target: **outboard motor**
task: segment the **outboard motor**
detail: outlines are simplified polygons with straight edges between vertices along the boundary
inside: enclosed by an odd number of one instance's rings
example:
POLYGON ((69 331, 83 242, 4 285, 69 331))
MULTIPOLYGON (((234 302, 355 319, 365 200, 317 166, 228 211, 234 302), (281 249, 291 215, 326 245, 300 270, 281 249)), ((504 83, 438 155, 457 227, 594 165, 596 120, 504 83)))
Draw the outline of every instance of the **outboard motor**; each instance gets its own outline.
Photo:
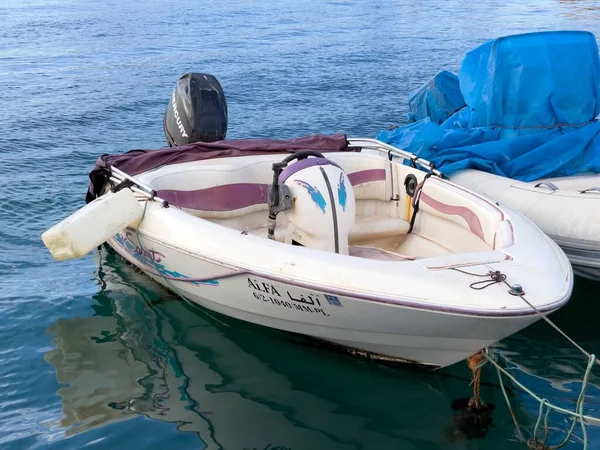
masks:
POLYGON ((285 243, 344 254, 348 254, 348 235, 355 222, 355 199, 353 189, 345 172, 335 163, 325 158, 319 152, 305 151, 296 153, 273 165, 274 178, 269 197, 269 237, 272 238, 275 226, 275 215, 282 210, 289 220, 285 243), (294 159, 299 159, 291 165, 287 163, 294 159))
POLYGON ((180 77, 172 94, 164 119, 164 131, 168 145, 172 147, 197 142, 212 142, 224 139, 227 131, 228 119, 227 104, 223 90, 219 82, 213 75, 201 73, 188 73, 180 77))

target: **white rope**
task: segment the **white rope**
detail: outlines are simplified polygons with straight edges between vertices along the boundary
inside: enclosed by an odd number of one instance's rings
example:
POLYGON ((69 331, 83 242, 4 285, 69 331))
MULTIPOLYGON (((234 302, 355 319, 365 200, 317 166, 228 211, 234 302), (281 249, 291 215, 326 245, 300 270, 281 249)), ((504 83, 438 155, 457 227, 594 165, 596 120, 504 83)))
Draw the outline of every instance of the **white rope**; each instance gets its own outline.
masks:
MULTIPOLYGON (((585 392, 591 371, 594 364, 600 364, 600 360, 585 350, 571 338, 534 305, 526 299, 524 293, 519 295, 526 304, 584 355, 588 358, 588 364, 582 382, 581 390, 577 399, 575 411, 568 410, 549 403, 547 399, 541 398, 518 381, 509 372, 504 369, 485 351, 482 352, 487 361, 492 363, 495 366, 506 402, 520 437, 523 437, 515 417, 508 397, 502 382, 502 373, 505 375, 514 383, 534 399, 540 403, 538 415, 533 436, 527 443, 530 448, 540 448, 557 449, 563 447, 569 440, 573 432, 576 423, 580 421, 583 437, 583 444, 584 450, 587 450, 587 433, 585 421, 600 424, 600 418, 586 415, 583 414, 583 407, 585 396, 585 392), (573 421, 565 439, 559 444, 546 447, 546 443, 548 435, 548 417, 551 410, 567 415, 571 416, 573 421), (542 418, 544 407, 548 408, 544 417, 544 427, 546 431, 546 435, 541 443, 537 439, 537 434, 542 418)), ((506 276, 504 275, 501 281, 512 290, 514 289, 506 280, 506 276)), ((478 274, 465 272, 459 270, 459 272, 474 276, 486 276, 478 274)), ((487 266, 490 271, 489 275, 496 273, 491 267, 487 266)), ((492 283, 485 288, 496 283, 492 283)))
MULTIPOLYGON (((539 311, 536 307, 527 300, 524 295, 521 295, 522 300, 528 305, 543 319, 574 346, 585 355, 588 359, 592 359, 594 363, 600 365, 600 360, 588 352, 584 349, 571 338, 545 315, 539 311)), ((506 281, 505 282, 508 286, 512 288, 506 281)))
MULTIPOLYGON (((588 358, 588 360, 593 356, 579 345, 555 324, 533 304, 527 300, 524 294, 520 294, 522 295, 518 295, 524 302, 559 333, 588 358)), ((503 281, 512 291, 513 287, 506 279, 505 275, 503 281)), ((475 276, 483 276, 481 275, 458 270, 459 272, 475 276)), ((600 359, 593 357, 594 363, 600 365, 600 359)), ((492 272, 497 272, 489 266, 485 266, 492 272)))

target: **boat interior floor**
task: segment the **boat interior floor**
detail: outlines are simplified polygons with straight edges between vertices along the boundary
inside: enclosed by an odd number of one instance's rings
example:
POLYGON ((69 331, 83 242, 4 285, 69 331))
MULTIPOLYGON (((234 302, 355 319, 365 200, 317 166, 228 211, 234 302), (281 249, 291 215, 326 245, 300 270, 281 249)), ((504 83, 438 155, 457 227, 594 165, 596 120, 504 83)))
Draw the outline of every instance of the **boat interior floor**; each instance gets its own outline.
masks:
MULTIPOLYGON (((435 242, 416 234, 411 233, 402 235, 387 237, 371 238, 356 240, 351 240, 349 244, 349 256, 385 261, 404 261, 448 255, 454 253, 450 250, 435 242)), ((248 231, 249 234, 261 237, 267 237, 267 226, 248 231)))

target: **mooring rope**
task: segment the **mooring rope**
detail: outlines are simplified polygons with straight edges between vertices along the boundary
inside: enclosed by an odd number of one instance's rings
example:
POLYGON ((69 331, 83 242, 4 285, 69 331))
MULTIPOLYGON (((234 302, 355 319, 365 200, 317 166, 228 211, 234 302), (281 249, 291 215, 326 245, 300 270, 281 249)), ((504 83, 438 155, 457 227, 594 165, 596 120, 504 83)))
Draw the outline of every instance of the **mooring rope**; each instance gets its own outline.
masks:
MULTIPOLYGON (((475 282, 470 285, 471 288, 477 290, 481 290, 498 283, 503 282, 509 289, 513 290, 514 287, 506 280, 506 275, 496 270, 491 270, 485 274, 479 274, 470 272, 456 268, 452 268, 452 270, 468 275, 480 277, 488 277, 491 279, 475 282), (484 284, 480 288, 478 284, 484 284)), ((535 306, 527 300, 524 293, 515 293, 519 297, 543 319, 589 359, 592 355, 584 349, 571 338, 535 306)), ((600 359, 594 357, 593 359, 594 363, 600 365, 600 359)))
MULTIPOLYGON (((500 372, 497 371, 498 375, 499 383, 502 391, 514 424, 517 431, 520 439, 524 442, 525 438, 518 423, 516 416, 512 408, 512 406, 509 400, 508 395, 504 386, 503 380, 500 372)), ((484 354, 484 358, 488 355, 484 354)), ((487 362, 487 357, 485 361, 487 362)))
POLYGON ((464 274, 473 276, 482 277, 489 277, 489 279, 475 282, 470 284, 469 287, 475 290, 482 290, 488 287, 498 283, 505 282, 507 276, 499 271, 490 271, 485 274, 479 274, 470 272, 456 268, 452 268, 450 269, 464 274))
MULTIPOLYGON (((524 302, 529 306, 543 319, 574 346, 581 352, 589 359, 591 359, 596 364, 600 365, 600 360, 588 352, 584 349, 571 338, 553 322, 537 308, 527 300, 524 294, 523 295, 519 295, 524 302)), ((504 279, 504 283, 511 289, 514 288, 504 279)))
POLYGON ((467 361, 472 373, 473 395, 469 401, 468 406, 472 408, 478 408, 483 405, 480 393, 481 372, 481 368, 485 363, 485 358, 479 353, 470 357, 469 357, 467 361))
MULTIPOLYGON (((526 299, 525 294, 521 289, 517 289, 506 280, 506 275, 498 271, 491 270, 485 274, 478 274, 454 268, 453 270, 472 276, 483 277, 489 277, 489 279, 470 284, 471 289, 481 290, 498 283, 503 283, 510 288, 510 293, 519 297, 541 317, 583 354, 587 357, 588 361, 586 370, 583 377, 581 390, 577 399, 576 406, 574 411, 554 405, 545 398, 541 398, 522 384, 513 376, 499 365, 485 350, 479 353, 485 358, 484 363, 478 364, 476 368, 472 367, 472 357, 467 360, 475 381, 476 373, 485 362, 490 362, 495 366, 502 391, 510 413, 520 438, 525 441, 512 407, 502 380, 502 374, 506 375, 509 379, 533 398, 540 403, 538 414, 532 437, 526 442, 530 450, 556 450, 562 448, 569 442, 578 421, 581 425, 583 440, 583 449, 587 450, 587 432, 585 421, 594 422, 600 424, 600 418, 582 414, 586 390, 592 368, 596 364, 600 364, 600 360, 585 350, 555 324, 530 302, 526 299), (564 440, 559 444, 547 446, 547 442, 549 433, 548 420, 549 415, 552 410, 572 417, 572 423, 564 440), (542 421, 545 432, 542 441, 538 440, 538 434, 542 421)), ((479 397, 478 388, 474 393, 475 403, 479 397)))
MULTIPOLYGON (((592 422, 600 424, 600 418, 583 414, 583 408, 585 393, 594 362, 595 356, 591 354, 582 382, 582 386, 577 401, 575 411, 563 408, 550 403, 546 398, 541 398, 521 383, 512 375, 508 371, 501 367, 495 359, 486 352, 481 352, 487 361, 491 363, 495 366, 505 399, 511 411, 510 401, 502 382, 502 374, 503 374, 534 399, 540 403, 540 407, 533 435, 533 442, 528 441, 529 448, 534 449, 556 449, 560 448, 566 444, 572 435, 575 425, 578 420, 581 424, 584 444, 584 449, 587 449, 587 433, 585 421, 592 422), (544 410, 545 406, 547 410, 544 420, 544 428, 548 430, 548 425, 547 421, 549 413, 552 410, 572 417, 573 421, 566 437, 560 445, 546 447, 545 443, 547 436, 542 444, 545 446, 539 447, 540 442, 537 441, 537 435, 541 420, 544 410)), ((515 416, 512 414, 519 433, 522 436, 515 416)))

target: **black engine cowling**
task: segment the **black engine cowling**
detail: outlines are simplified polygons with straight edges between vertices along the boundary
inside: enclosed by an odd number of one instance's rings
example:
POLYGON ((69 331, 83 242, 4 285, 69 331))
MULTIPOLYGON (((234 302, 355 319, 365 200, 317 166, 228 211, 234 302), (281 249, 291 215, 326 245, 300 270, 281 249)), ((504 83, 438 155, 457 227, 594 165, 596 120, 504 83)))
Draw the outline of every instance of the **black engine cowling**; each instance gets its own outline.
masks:
POLYGON ((226 135, 228 122, 227 104, 222 87, 217 79, 213 75, 207 74, 190 72, 180 77, 170 99, 166 112, 164 122, 164 132, 169 146, 177 146, 197 142, 212 142, 224 139, 226 135))

